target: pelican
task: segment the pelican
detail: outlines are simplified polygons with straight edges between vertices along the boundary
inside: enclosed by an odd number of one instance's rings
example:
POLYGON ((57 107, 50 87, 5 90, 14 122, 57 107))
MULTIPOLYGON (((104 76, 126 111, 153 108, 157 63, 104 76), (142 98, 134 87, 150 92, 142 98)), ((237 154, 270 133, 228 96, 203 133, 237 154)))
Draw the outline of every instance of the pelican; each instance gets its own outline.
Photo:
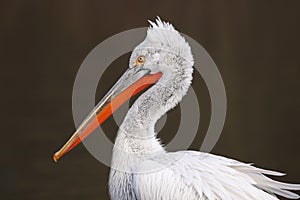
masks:
POLYGON ((268 175, 279 176, 285 175, 278 172, 263 169, 232 159, 204 152, 192 151, 167 152, 157 137, 155 130, 155 125, 158 119, 178 104, 186 94, 191 84, 192 78, 194 61, 191 48, 184 38, 170 23, 157 18, 155 22, 149 21, 150 25, 145 40, 134 49, 131 55, 128 68, 118 81, 90 113, 71 137, 61 149, 53 155, 55 161, 71 150, 103 123, 109 116, 131 97, 142 91, 145 91, 132 105, 119 128, 115 141, 109 180, 109 191, 111 200, 250 200, 275 200, 280 196, 290 199, 298 199, 299 195, 290 191, 300 190, 300 184, 283 183, 269 178, 268 175))

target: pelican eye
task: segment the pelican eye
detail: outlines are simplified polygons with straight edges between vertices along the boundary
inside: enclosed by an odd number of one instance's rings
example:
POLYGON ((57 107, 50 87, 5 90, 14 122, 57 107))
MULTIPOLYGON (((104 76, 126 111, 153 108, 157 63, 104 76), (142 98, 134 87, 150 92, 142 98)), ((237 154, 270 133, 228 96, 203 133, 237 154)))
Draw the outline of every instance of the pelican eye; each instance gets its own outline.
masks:
POLYGON ((136 66, 139 66, 145 63, 146 59, 145 56, 138 56, 136 60, 136 64, 135 62, 136 66))

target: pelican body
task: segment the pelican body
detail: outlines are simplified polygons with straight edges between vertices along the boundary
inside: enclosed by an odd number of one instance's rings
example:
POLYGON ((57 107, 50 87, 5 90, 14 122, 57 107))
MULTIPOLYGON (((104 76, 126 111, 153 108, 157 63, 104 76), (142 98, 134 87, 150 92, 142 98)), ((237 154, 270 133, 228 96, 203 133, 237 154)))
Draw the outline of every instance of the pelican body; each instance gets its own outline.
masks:
POLYGON ((112 200, 254 200, 277 200, 279 195, 291 199, 299 199, 298 195, 289 190, 300 190, 300 185, 279 182, 271 179, 265 175, 281 176, 285 174, 255 167, 250 164, 243 163, 235 160, 211 154, 194 151, 167 152, 162 145, 156 135, 155 126, 158 119, 179 103, 186 94, 191 84, 194 62, 190 46, 171 24, 162 21, 158 18, 155 23, 150 21, 151 26, 148 30, 145 40, 134 49, 130 58, 129 67, 120 79, 87 117, 82 124, 67 142, 54 156, 55 161, 73 148, 91 133, 128 99, 144 89, 148 88, 135 102, 129 110, 119 129, 114 145, 112 163, 109 178, 109 192, 112 200))

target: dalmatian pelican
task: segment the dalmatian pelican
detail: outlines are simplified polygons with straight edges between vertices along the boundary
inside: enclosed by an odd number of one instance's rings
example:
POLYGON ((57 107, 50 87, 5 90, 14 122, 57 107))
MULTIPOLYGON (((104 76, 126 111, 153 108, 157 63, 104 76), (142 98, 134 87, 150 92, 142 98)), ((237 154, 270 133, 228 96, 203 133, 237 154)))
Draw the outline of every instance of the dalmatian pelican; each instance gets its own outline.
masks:
POLYGON ((129 67, 113 87, 96 106, 62 148, 53 155, 55 161, 71 150, 103 123, 109 116, 131 97, 142 91, 145 91, 134 103, 129 110, 120 127, 114 144, 111 168, 109 179, 109 191, 111 200, 250 200, 275 200, 280 196, 290 199, 298 199, 299 195, 290 191, 300 189, 300 184, 283 183, 269 178, 268 175, 279 176, 285 175, 278 172, 263 169, 232 159, 204 152, 192 151, 167 152, 157 137, 155 130, 155 125, 158 119, 179 103, 186 94, 191 84, 194 62, 191 48, 184 38, 171 24, 158 19, 154 22, 149 21, 150 25, 145 40, 134 49, 130 58, 129 67))

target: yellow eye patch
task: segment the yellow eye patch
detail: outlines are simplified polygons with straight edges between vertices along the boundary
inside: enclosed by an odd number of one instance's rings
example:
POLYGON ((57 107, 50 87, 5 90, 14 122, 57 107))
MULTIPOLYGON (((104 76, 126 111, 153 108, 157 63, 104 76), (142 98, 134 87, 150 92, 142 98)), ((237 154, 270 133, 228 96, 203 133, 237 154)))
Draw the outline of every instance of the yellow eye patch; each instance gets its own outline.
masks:
POLYGON ((139 66, 145 63, 146 59, 145 56, 138 56, 135 63, 136 66, 139 66))

